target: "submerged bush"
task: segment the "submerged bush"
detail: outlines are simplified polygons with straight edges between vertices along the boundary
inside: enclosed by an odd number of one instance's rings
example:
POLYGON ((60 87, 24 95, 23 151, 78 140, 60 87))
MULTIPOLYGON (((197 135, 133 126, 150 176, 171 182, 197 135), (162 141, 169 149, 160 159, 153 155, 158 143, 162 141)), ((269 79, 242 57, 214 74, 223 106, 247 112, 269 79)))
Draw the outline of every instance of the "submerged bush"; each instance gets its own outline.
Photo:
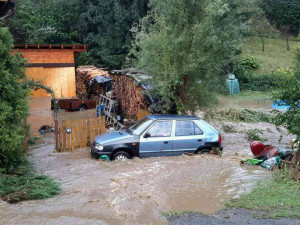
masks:
POLYGON ((61 191, 60 185, 51 178, 45 175, 36 175, 31 173, 24 175, 1 175, 0 180, 0 197, 5 201, 11 203, 15 203, 20 201, 29 200, 49 198, 57 194, 61 191))
POLYGON ((265 113, 261 111, 256 111, 248 109, 236 108, 226 108, 220 110, 212 109, 206 112, 205 116, 203 117, 207 120, 217 120, 222 121, 227 120, 231 121, 250 122, 271 122, 273 117, 273 115, 269 113, 265 113))
POLYGON ((264 142, 269 140, 261 137, 260 135, 264 134, 263 133, 263 131, 259 129, 255 128, 256 129, 251 129, 245 132, 246 133, 246 137, 248 141, 259 141, 264 142))

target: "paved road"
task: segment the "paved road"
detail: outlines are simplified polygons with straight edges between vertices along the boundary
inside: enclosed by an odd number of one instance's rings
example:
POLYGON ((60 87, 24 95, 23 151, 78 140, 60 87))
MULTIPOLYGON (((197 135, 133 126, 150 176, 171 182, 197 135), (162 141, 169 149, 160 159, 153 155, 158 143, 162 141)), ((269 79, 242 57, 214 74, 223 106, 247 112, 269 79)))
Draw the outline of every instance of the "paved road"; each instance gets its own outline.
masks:
POLYGON ((190 214, 187 216, 175 216, 168 219, 170 225, 194 225, 198 224, 213 225, 242 225, 246 224, 265 225, 300 225, 300 219, 291 219, 287 218, 277 219, 269 219, 263 218, 264 214, 248 210, 242 209, 226 209, 222 210, 215 215, 211 216, 200 214, 190 214))

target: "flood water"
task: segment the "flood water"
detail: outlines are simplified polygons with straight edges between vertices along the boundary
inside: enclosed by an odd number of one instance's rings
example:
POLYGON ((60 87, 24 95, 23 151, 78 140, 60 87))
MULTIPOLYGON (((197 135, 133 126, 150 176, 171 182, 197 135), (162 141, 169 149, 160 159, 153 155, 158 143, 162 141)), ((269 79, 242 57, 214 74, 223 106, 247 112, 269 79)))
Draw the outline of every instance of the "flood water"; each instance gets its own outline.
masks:
POLYGON ((263 109, 271 110, 273 109, 271 105, 272 105, 273 101, 272 100, 268 98, 262 99, 250 99, 240 98, 237 96, 233 96, 229 98, 228 96, 218 96, 218 99, 220 103, 220 106, 224 108, 232 108, 239 107, 244 108, 263 109))
MULTIPOLYGON (((16 204, 8 204, 0 201, 0 224, 94 224, 167 224, 167 220, 162 216, 161 212, 190 210, 210 214, 215 213, 222 208, 227 201, 251 190, 258 181, 270 178, 271 172, 256 166, 241 166, 239 162, 240 158, 228 155, 221 158, 215 155, 206 155, 150 158, 142 159, 137 158, 123 162, 109 162, 92 159, 88 149, 79 149, 70 153, 54 153, 54 136, 51 132, 42 138, 43 144, 37 147, 32 147, 29 158, 33 163, 38 172, 52 176, 61 183, 64 192, 50 199, 23 202, 16 204)), ((31 102, 31 114, 27 122, 31 124, 31 133, 38 135, 38 129, 43 125, 53 126, 53 118, 50 109, 50 98, 33 98, 31 102)), ((59 112, 58 120, 95 117, 95 109, 82 112, 59 112)), ((237 144, 236 149, 241 148, 237 144)))
POLYGON ((166 220, 160 213, 167 211, 191 210, 211 214, 221 209, 227 201, 251 190, 257 181, 270 178, 270 172, 259 167, 249 166, 241 167, 238 160, 210 155, 167 157, 140 159, 138 158, 124 162, 108 162, 91 159, 88 149, 81 149, 71 153, 59 154, 54 154, 52 137, 48 133, 48 140, 45 136, 45 144, 39 148, 32 151, 30 157, 38 171, 55 177, 62 185, 63 192, 59 195, 50 199, 24 202, 17 204, 0 203, 0 224, 167 224, 166 220))

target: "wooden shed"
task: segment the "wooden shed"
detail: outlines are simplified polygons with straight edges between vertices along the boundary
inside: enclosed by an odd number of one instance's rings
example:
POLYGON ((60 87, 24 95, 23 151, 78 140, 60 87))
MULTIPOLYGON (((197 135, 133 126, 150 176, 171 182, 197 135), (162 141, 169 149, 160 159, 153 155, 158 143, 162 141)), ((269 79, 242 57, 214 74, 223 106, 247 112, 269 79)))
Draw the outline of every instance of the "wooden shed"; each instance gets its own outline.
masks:
MULTIPOLYGON (((28 59, 26 67, 27 67, 27 77, 36 80, 40 80, 44 84, 52 88, 57 98, 61 98, 76 97, 76 86, 75 69, 74 54, 77 52, 81 52, 86 51, 86 45, 74 45, 70 44, 56 45, 37 45, 15 44, 14 50, 22 53, 23 57, 28 59)), ((39 90, 37 91, 33 91, 33 97, 44 97, 49 95, 43 90, 39 90)))

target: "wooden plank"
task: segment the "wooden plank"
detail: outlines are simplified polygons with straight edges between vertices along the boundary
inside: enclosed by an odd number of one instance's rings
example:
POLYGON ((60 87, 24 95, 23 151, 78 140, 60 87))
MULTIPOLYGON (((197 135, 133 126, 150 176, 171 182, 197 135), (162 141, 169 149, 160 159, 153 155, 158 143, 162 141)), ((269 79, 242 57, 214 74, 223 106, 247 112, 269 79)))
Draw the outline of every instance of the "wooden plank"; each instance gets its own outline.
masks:
POLYGON ((71 150, 74 151, 75 149, 75 121, 70 121, 71 129, 71 150))
MULTIPOLYGON (((65 150, 69 151, 71 148, 71 134, 69 133, 67 133, 67 140, 66 147, 67 149, 65 150)), ((68 121, 70 120, 66 121, 66 128, 69 129, 70 127, 70 121, 68 121)))
POLYGON ((75 148, 80 148, 80 133, 79 126, 80 120, 76 120, 75 127, 75 148))
POLYGON ((86 120, 80 120, 79 125, 79 132, 80 142, 80 146, 81 148, 85 147, 85 142, 86 138, 85 131, 85 126, 86 120))
POLYGON ((87 142, 89 133, 88 135, 88 121, 86 118, 83 123, 83 132, 84 130, 83 135, 83 147, 87 147, 87 142))
POLYGON ((66 126, 65 121, 62 121, 62 127, 61 128, 62 132, 61 130, 62 134, 62 150, 63 152, 66 151, 66 126))

